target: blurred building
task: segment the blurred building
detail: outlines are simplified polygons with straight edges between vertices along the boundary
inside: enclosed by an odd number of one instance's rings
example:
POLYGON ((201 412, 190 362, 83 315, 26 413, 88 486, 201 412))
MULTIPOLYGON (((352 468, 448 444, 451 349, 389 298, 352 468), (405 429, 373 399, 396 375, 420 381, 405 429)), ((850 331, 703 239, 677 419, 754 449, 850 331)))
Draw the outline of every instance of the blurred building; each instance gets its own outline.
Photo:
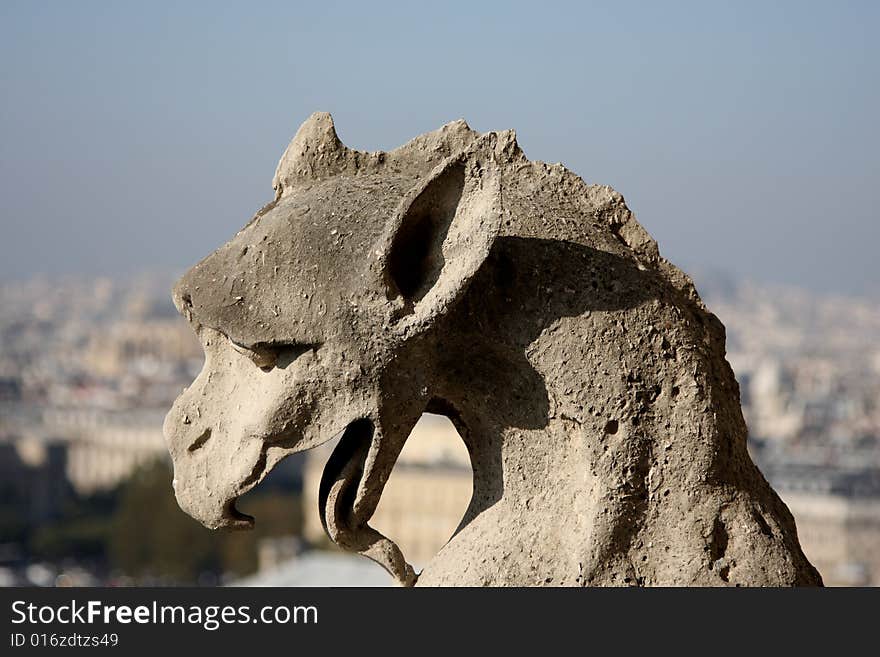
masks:
POLYGON ((62 443, 31 439, 20 439, 7 435, 0 438, 0 497, 4 508, 15 508, 21 521, 31 524, 39 524, 52 517, 70 497, 70 489, 66 479, 67 453, 66 445, 62 443))
POLYGON ((77 409, 73 410, 46 410, 39 419, 17 426, 15 432, 7 432, 0 444, 0 475, 4 484, 20 491, 22 486, 36 487, 30 495, 33 505, 56 507, 63 497, 53 492, 39 492, 44 478, 46 491, 62 486, 70 488, 79 495, 86 495, 113 488, 128 479, 135 469, 154 460, 168 458, 162 431, 163 413, 157 412, 116 414, 98 410, 77 409))
POLYGON ((202 350, 190 326, 179 318, 171 319, 132 319, 116 323, 94 333, 91 337, 85 355, 84 361, 89 371, 98 376, 113 378, 125 377, 134 367, 149 374, 157 373, 164 363, 178 364, 202 359, 202 350))
POLYGON ((806 555, 822 574, 827 586, 880 586, 880 469, 864 469, 843 471, 809 466, 785 465, 769 468, 766 474, 788 506, 796 520, 800 542, 806 555))
POLYGON ((76 492, 81 495, 87 495, 112 488, 127 480, 137 468, 154 460, 169 458, 162 431, 163 412, 147 412, 119 414, 85 410, 47 412, 42 430, 52 436, 63 436, 67 452, 66 461, 66 477, 76 492))

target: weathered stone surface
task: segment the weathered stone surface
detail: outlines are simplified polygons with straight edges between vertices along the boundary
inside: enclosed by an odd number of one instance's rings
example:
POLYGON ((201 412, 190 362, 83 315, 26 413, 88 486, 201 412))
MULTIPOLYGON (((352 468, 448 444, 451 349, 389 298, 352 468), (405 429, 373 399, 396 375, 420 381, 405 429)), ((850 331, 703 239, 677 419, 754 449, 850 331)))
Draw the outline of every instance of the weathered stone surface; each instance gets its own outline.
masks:
POLYGON ((205 368, 168 414, 165 431, 174 463, 176 495, 182 508, 210 528, 250 526, 252 520, 235 510, 235 499, 256 485, 285 456, 343 435, 324 472, 319 508, 328 533, 339 545, 379 561, 403 584, 493 585, 810 585, 822 582, 800 549, 790 513, 748 456, 737 384, 724 356, 724 328, 703 305, 688 277, 664 259, 617 192, 604 185, 589 185, 562 166, 528 161, 511 131, 478 134, 458 120, 386 154, 354 152, 340 143, 328 114, 315 114, 302 126, 280 161, 274 180, 276 198, 230 241, 188 272, 175 287, 173 300, 201 337, 206 354, 205 368), (396 545, 368 525, 397 455, 424 410, 448 414, 467 444, 474 470, 474 496, 457 533, 417 578, 396 545))

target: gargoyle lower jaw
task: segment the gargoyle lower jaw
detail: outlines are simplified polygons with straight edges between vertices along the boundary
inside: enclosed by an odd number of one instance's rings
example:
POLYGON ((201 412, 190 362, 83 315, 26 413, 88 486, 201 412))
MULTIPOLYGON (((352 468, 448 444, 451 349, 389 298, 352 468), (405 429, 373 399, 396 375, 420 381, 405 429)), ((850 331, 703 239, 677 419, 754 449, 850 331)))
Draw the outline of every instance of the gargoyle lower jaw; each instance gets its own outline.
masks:
POLYGON ((225 500, 192 494, 190 490, 180 487, 176 478, 174 482, 175 495, 180 508, 195 520, 207 528, 213 530, 245 530, 253 528, 255 521, 253 517, 239 511, 236 505, 240 496, 244 491, 225 500))

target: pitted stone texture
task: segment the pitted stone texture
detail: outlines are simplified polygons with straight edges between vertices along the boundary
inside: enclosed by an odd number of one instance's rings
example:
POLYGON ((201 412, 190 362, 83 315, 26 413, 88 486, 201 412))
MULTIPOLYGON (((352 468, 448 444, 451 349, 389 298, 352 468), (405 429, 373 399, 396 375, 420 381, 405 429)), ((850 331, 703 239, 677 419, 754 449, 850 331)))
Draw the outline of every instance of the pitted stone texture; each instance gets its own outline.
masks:
POLYGON ((459 120, 388 153, 355 152, 341 144, 328 114, 315 114, 302 126, 281 159, 273 183, 277 197, 228 243, 193 268, 174 288, 174 301, 204 341, 206 367, 167 415, 165 431, 175 468, 175 491, 182 508, 209 527, 249 527, 253 520, 235 510, 235 499, 259 483, 281 458, 343 435, 325 469, 319 500, 322 521, 334 542, 382 563, 402 585, 813 585, 822 580, 801 552, 792 516, 749 458, 738 388, 725 357, 723 325, 703 306, 689 278, 667 261, 614 189, 588 184, 562 166, 528 161, 511 131, 478 135, 459 120), (395 544, 368 525, 401 447, 425 410, 449 415, 467 445, 474 469, 474 495, 457 533, 418 576, 395 544))

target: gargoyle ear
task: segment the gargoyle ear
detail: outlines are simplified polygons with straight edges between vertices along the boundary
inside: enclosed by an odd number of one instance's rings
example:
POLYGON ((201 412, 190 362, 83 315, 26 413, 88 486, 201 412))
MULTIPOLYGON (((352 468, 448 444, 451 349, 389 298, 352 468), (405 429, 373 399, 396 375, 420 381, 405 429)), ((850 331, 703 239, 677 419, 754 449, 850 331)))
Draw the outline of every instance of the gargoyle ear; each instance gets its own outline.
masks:
POLYGON ((344 169, 352 153, 338 138, 333 120, 330 114, 325 112, 316 112, 311 115, 300 127, 279 161, 272 183, 276 196, 276 201, 283 197, 300 181, 316 181, 336 174, 344 169))
POLYGON ((411 191, 404 200, 385 234, 380 252, 380 261, 389 298, 403 297, 406 314, 399 319, 399 327, 425 327, 441 315, 463 294, 471 280, 487 257, 500 228, 502 215, 499 167, 491 156, 480 158, 472 153, 452 157, 436 168, 425 182, 411 191))

